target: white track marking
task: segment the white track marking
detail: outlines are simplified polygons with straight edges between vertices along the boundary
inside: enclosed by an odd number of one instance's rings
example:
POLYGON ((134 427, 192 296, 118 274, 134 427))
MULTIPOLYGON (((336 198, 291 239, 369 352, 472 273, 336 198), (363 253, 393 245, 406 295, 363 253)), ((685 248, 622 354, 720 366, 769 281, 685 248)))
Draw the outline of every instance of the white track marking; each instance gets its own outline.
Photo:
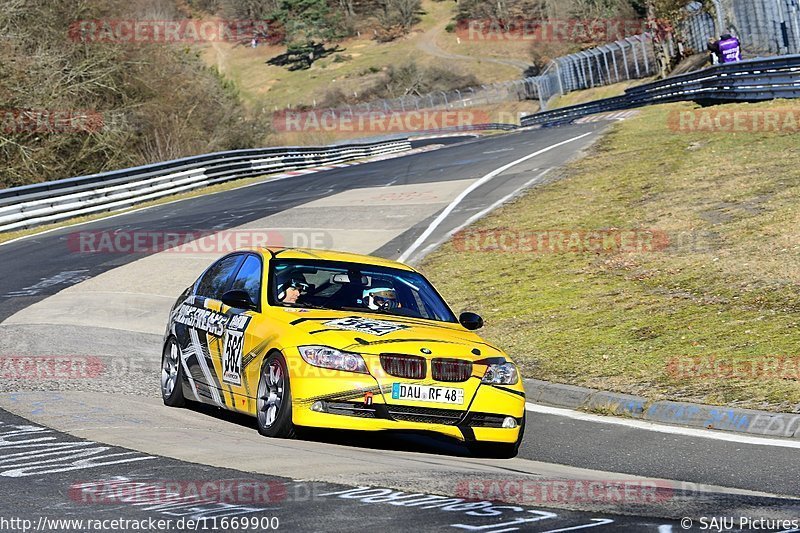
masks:
POLYGON ((543 533, 557 533, 585 529, 602 526, 614 523, 614 520, 608 519, 592 519, 590 524, 586 524, 577 526, 547 531, 543 533))
POLYGON ((436 229, 452 212, 470 193, 487 183, 497 176, 510 169, 520 164, 552 150, 591 135, 594 132, 590 132, 553 145, 528 155, 501 167, 489 173, 475 182, 461 193, 429 226, 423 233, 400 257, 398 261, 402 262, 407 261, 410 256, 425 242, 436 229))
POLYGON ((462 224, 449 232, 446 236, 422 250, 415 258, 421 259, 433 249, 437 248, 454 235, 466 227, 471 225, 475 222, 511 200, 549 173, 553 169, 547 169, 539 174, 511 193, 497 201, 485 209, 474 215, 462 224))
POLYGON ((526 402, 526 411, 548 415, 561 416, 582 421, 608 424, 661 433, 701 438, 731 442, 735 443, 800 449, 800 440, 793 440, 775 439, 730 433, 675 426, 664 425, 651 422, 598 415, 526 402))

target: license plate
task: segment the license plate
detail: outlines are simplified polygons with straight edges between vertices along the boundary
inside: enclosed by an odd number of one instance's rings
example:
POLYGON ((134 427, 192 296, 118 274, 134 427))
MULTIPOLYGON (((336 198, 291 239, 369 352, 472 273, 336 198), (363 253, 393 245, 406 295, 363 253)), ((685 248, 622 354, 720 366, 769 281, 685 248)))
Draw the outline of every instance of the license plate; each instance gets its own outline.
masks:
POLYGON ((392 387, 392 398, 395 400, 404 400, 437 403, 460 405, 464 403, 464 389, 431 386, 415 385, 398 383, 394 383, 392 387))

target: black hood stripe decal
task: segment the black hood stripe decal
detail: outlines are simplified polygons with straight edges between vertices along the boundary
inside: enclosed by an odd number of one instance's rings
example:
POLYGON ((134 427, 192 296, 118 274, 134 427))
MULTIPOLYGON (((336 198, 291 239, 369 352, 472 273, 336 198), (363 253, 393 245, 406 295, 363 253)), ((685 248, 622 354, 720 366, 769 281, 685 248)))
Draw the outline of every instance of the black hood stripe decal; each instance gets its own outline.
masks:
POLYGON ((525 393, 521 391, 516 390, 501 386, 497 385, 492 385, 492 386, 505 392, 506 392, 525 398, 525 393))
MULTIPOLYGON (((329 321, 338 320, 342 317, 321 317, 317 318, 311 317, 303 317, 290 322, 291 325, 297 325, 309 321, 329 321)), ((353 315, 345 318, 358 318, 360 317, 354 316, 353 315)))

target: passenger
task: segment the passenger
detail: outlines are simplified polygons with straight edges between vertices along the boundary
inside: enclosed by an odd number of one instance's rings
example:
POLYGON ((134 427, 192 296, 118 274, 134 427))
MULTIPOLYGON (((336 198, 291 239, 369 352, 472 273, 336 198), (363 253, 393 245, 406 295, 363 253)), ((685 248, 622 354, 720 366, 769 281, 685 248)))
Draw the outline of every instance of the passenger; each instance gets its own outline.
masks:
POLYGON ((370 310, 391 311, 401 307, 395 290, 387 287, 365 290, 363 296, 363 302, 370 310))

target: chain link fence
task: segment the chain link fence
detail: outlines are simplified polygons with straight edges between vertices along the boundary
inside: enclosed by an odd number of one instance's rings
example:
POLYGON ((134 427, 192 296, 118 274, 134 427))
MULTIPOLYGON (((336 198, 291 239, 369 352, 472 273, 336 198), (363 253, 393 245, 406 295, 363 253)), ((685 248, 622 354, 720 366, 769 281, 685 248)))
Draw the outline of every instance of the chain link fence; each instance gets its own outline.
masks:
POLYGON ((635 79, 639 79, 651 76, 658 70, 650 33, 626 38, 607 45, 587 50, 553 60, 544 72, 532 81, 536 87, 542 110, 546 109, 547 103, 553 96, 566 94, 573 91, 593 88, 635 79))
MULTIPOLYGON (((322 110, 337 113, 387 113, 431 109, 452 109, 537 99, 542 110, 546 110, 552 97, 572 92, 632 80, 650 77, 664 71, 654 47, 653 34, 645 33, 553 60, 540 75, 510 82, 498 83, 448 92, 408 95, 399 98, 373 101, 354 105, 346 105, 334 110, 322 110)), ((712 7, 706 7, 699 1, 687 1, 685 18, 675 29, 675 34, 665 34, 662 44, 667 55, 674 58, 680 53, 704 53, 709 40, 728 32, 738 35, 746 54, 754 57, 789 54, 800 54, 800 0, 711 0, 712 7)))
POLYGON ((695 52, 704 52, 709 39, 718 37, 724 33, 730 33, 738 36, 746 54, 754 57, 791 54, 800 54, 800 0, 712 0, 713 8, 704 8, 703 4, 697 1, 689 3, 686 8, 688 15, 685 21, 678 29, 681 38, 685 45, 695 52))
POLYGON ((487 106, 507 102, 516 102, 536 98, 538 94, 535 78, 529 78, 519 80, 485 85, 447 92, 443 91, 419 95, 411 94, 401 97, 341 106, 335 111, 345 111, 351 114, 403 112, 426 109, 453 109, 461 107, 487 106))
POLYGON ((485 85, 447 92, 439 92, 420 95, 407 95, 399 98, 379 100, 350 105, 344 105, 335 109, 318 109, 316 111, 355 115, 359 114, 404 112, 427 109, 450 109, 490 105, 527 100, 538 100, 542 109, 547 108, 547 103, 553 96, 566 94, 573 91, 607 85, 619 82, 652 76, 657 70, 651 36, 645 34, 627 38, 607 45, 555 59, 547 67, 541 75, 515 81, 485 85))

